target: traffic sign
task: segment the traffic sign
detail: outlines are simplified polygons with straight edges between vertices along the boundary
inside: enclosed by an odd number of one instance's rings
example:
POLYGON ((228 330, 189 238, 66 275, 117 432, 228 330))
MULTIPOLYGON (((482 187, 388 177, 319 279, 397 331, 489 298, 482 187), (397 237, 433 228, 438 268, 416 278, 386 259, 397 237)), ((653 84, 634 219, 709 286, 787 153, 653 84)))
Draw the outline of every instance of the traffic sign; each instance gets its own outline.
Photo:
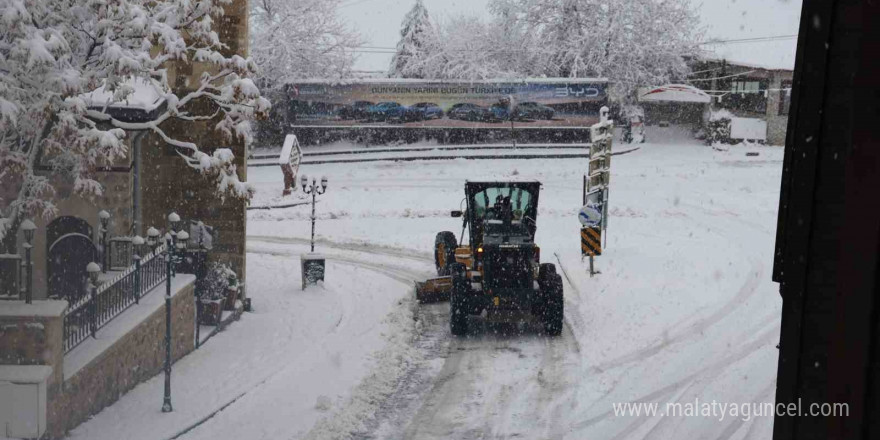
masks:
POLYGON ((589 203, 581 208, 578 215, 578 219, 583 226, 591 227, 601 225, 602 221, 602 208, 601 204, 589 204, 589 203))

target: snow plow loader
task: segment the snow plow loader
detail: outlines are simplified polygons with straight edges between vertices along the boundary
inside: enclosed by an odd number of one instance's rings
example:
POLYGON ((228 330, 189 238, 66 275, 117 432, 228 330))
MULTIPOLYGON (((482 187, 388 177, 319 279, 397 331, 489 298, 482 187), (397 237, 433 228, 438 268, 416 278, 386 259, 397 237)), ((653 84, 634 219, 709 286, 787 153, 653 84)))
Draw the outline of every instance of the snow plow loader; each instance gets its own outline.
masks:
POLYGON ((438 233, 435 240, 435 264, 439 278, 416 283, 416 296, 421 303, 448 299, 450 303, 450 328, 454 335, 467 334, 469 315, 478 315, 486 311, 486 319, 492 321, 517 322, 521 320, 539 320, 548 334, 555 336, 561 334, 563 317, 563 287, 561 278, 552 263, 540 263, 540 249, 534 242, 540 182, 465 182, 466 211, 452 211, 452 217, 463 217, 462 242, 457 241, 453 232, 446 231, 438 233), (469 239, 466 244, 463 239, 466 231, 469 239))

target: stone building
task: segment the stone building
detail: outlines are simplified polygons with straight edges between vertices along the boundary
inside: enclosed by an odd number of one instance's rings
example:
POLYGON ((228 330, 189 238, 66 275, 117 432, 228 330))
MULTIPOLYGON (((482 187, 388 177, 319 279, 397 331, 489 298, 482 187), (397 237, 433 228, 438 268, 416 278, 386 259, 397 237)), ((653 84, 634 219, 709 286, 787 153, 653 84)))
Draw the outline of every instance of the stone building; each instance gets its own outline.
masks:
MULTIPOLYGON (((37 227, 33 242, 33 305, 18 301, 0 301, 0 403, 15 394, 16 412, 0 411, 0 425, 7 429, 1 436, 15 438, 61 438, 71 429, 117 400, 120 396, 161 371, 165 354, 162 342, 165 332, 164 296, 154 293, 144 296, 137 305, 123 309, 124 318, 103 320, 101 329, 96 329, 96 313, 90 313, 92 338, 82 330, 90 325, 70 319, 85 308, 82 303, 73 308, 67 301, 41 300, 51 297, 71 298, 85 293, 87 263, 100 260, 101 229, 98 211, 105 210, 110 214, 109 237, 144 236, 148 227, 167 228, 166 215, 175 210, 184 221, 200 220, 216 229, 209 258, 230 263, 241 279, 245 279, 246 200, 219 197, 214 182, 190 167, 176 150, 151 131, 129 131, 126 140, 130 154, 111 163, 99 163, 93 176, 104 187, 101 195, 88 199, 73 194, 73 182, 53 175, 58 216, 50 219, 32 218, 37 227), (88 335, 71 346, 71 333, 88 335)), ((196 327, 195 276, 184 274, 172 278, 171 327, 178 330, 171 337, 171 353, 175 361, 195 348, 193 331, 196 327)), ((247 181, 245 145, 227 140, 214 129, 217 119, 197 122, 167 121, 160 127, 172 138, 196 143, 201 150, 209 154, 219 147, 233 150, 239 179, 247 181)), ((86 96, 87 101, 103 106, 118 120, 133 122, 153 121, 167 108, 163 97, 145 88, 125 102, 109 102, 100 89, 86 96)), ((216 23, 221 41, 227 46, 226 55, 237 54, 247 58, 248 38, 248 0, 236 0, 224 6, 227 15, 216 23)), ((181 94, 197 83, 197 78, 211 66, 197 63, 179 63, 169 66, 169 83, 181 94)), ((15 255, 0 255, 0 295, 16 296, 18 263, 15 255)), ((0 199, 9 204, 18 189, 14 183, 0 185, 0 199)), ((209 102, 194 102, 190 114, 212 114, 209 102)), ((52 175, 47 157, 38 157, 37 173, 52 175)), ((121 253, 131 255, 123 238, 119 238, 121 253)), ((22 233, 17 230, 17 249, 22 250, 22 233)))
MULTIPOLYGON (((50 219, 34 218, 37 227, 32 250, 33 272, 33 298, 40 299, 56 296, 66 296, 65 289, 81 290, 85 284, 87 262, 99 260, 100 230, 98 211, 105 210, 111 214, 108 236, 115 237, 144 236, 147 228, 153 225, 163 231, 167 226, 166 215, 176 211, 184 221, 200 220, 215 228, 219 235, 213 242, 211 258, 230 263, 243 281, 246 277, 245 266, 246 201, 219 197, 213 183, 188 166, 175 149, 152 132, 128 130, 127 140, 129 155, 109 164, 100 164, 94 176, 104 187, 103 195, 93 198, 83 198, 72 194, 73 183, 55 178, 57 217, 50 219)), ((201 150, 209 154, 217 148, 229 148, 234 152, 239 180, 247 181, 246 154, 244 143, 225 139, 214 127, 218 120, 187 122, 168 119, 161 127, 172 138, 196 143, 201 150)), ((248 56, 248 0, 236 0, 224 6, 226 13, 217 24, 221 42, 226 43, 225 55, 248 56)), ((108 111, 119 120, 134 122, 150 121, 165 110, 165 102, 161 96, 145 93, 125 102, 111 104, 108 111)), ((177 62, 169 67, 169 82, 180 96, 197 84, 200 75, 211 68, 210 64, 177 62)), ((15 264, 4 264, 0 260, 0 271, 4 280, 17 278, 15 264)), ((18 189, 5 185, 0 191, 1 200, 10 201, 18 189)), ((208 114, 211 110, 206 102, 195 102, 191 113, 208 114)), ((102 106, 108 102, 99 90, 88 95, 94 104, 102 106)), ((42 163, 37 172, 49 174, 48 163, 42 163)), ((22 249, 23 238, 19 237, 18 249, 22 249)))

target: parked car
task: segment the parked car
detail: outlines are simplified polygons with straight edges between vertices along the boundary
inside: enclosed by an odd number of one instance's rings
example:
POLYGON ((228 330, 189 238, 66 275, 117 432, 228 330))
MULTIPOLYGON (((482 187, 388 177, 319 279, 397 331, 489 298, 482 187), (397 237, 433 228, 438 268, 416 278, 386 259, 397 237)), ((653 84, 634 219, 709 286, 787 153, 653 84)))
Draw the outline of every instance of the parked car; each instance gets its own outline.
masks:
POLYGON ((442 119, 444 116, 444 112, 437 104, 431 103, 421 102, 423 103, 417 103, 409 107, 414 111, 418 112, 422 120, 433 119, 442 119))
POLYGON ((369 120, 374 121, 395 121, 400 122, 420 120, 421 117, 419 112, 396 102, 382 102, 369 107, 367 111, 369 120))
POLYGON ((447 113, 448 118, 472 121, 484 121, 494 119, 491 111, 485 107, 469 103, 461 103, 459 104, 455 104, 447 113))
POLYGON ((356 101, 351 105, 346 105, 337 110, 337 116, 341 119, 366 119, 368 116, 368 109, 375 104, 369 101, 356 101))
POLYGON ((498 102, 489 107, 489 111, 491 112, 493 121, 497 122, 506 121, 511 119, 511 114, 510 109, 508 104, 504 102, 498 102))
POLYGON ((552 120, 555 115, 555 111, 550 107, 534 102, 522 102, 517 105, 515 109, 515 114, 518 119, 531 119, 535 120, 539 119, 548 120, 552 120))

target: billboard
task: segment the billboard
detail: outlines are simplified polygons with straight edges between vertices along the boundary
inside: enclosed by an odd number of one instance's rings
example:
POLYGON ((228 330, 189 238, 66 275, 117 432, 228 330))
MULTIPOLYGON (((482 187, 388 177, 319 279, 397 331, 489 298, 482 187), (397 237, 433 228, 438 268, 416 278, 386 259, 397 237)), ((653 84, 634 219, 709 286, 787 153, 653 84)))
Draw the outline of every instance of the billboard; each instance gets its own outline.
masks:
POLYGON ((514 81, 444 81, 397 79, 376 79, 337 83, 318 81, 290 82, 286 87, 288 102, 288 121, 295 127, 372 127, 471 128, 496 128, 513 125, 520 128, 588 127, 599 121, 599 109, 607 103, 608 81, 600 79, 538 79, 514 81))

